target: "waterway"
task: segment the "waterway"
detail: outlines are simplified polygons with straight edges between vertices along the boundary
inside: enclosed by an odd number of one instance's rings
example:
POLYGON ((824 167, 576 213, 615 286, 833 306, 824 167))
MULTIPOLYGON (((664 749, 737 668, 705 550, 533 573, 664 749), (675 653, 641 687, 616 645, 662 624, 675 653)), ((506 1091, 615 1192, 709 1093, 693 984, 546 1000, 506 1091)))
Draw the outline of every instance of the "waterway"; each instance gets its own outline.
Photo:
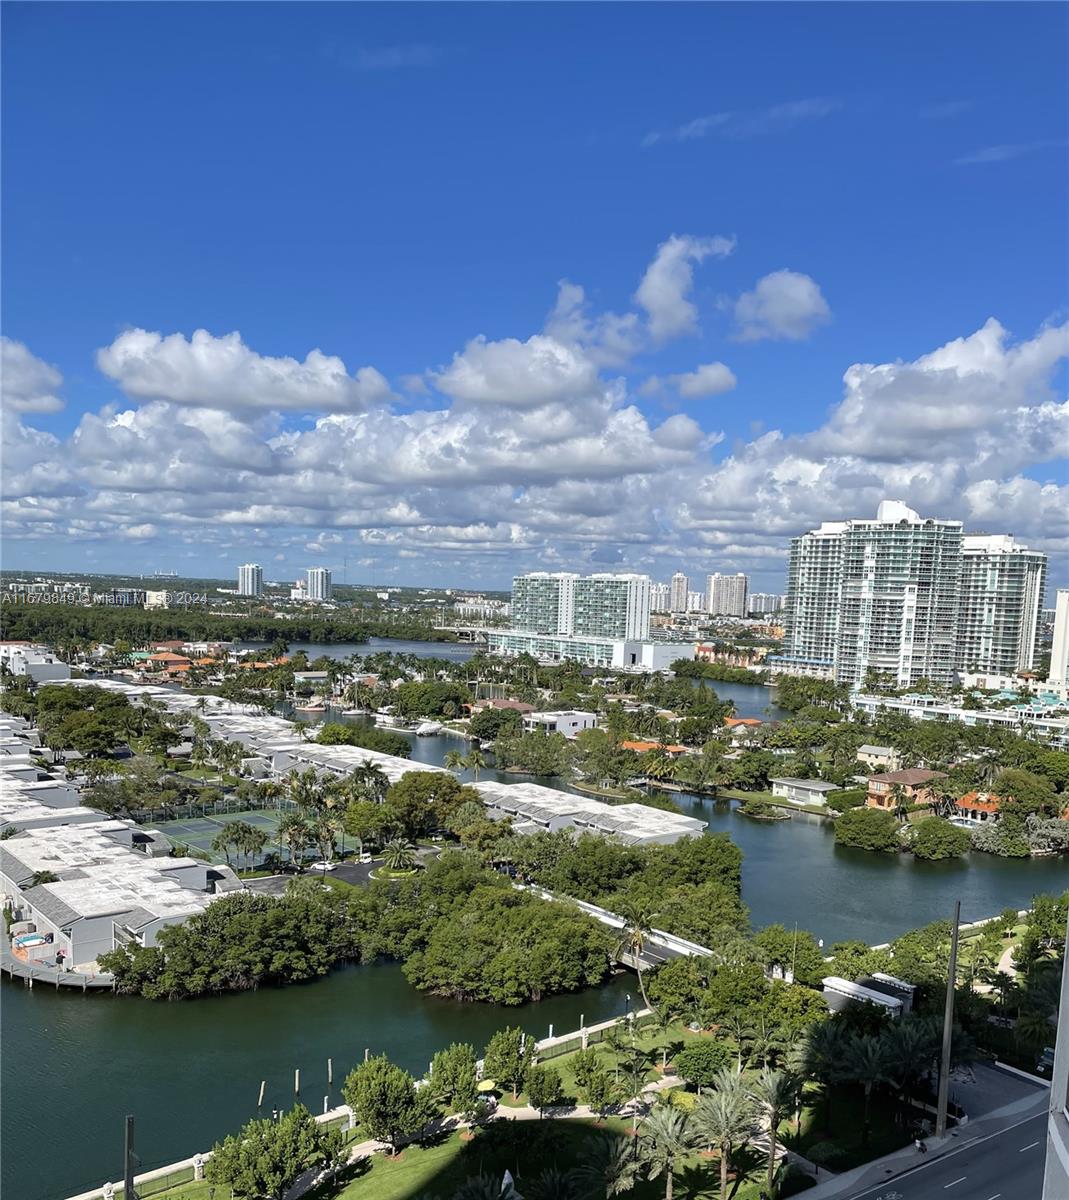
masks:
MULTIPOLYGON (((265 1107, 291 1101, 294 1068, 301 1068, 302 1099, 316 1111, 322 1108, 328 1056, 334 1059, 336 1102, 343 1074, 369 1050, 383 1052, 413 1071, 423 1071, 434 1051, 452 1040, 468 1040, 481 1047, 496 1028, 516 1022, 542 1037, 552 1022, 558 1031, 622 1012, 634 979, 619 975, 603 988, 516 1009, 458 1004, 422 995, 406 983, 397 965, 354 966, 313 984, 175 1004, 56 992, 5 982, 1 989, 3 1046, 0 1075, 4 1104, 1 1192, 18 1200, 53 1200, 119 1175, 123 1115, 135 1113, 139 1151, 146 1168, 202 1150, 254 1113, 260 1081, 266 1079, 265 1107)), ((877 943, 934 919, 948 917, 960 897, 964 921, 994 914, 1006 906, 1024 907, 1037 892, 1063 890, 1069 882, 1065 859, 1006 860, 980 854, 949 863, 917 863, 907 856, 880 856, 834 846, 831 822, 797 812, 786 822, 758 822, 739 815, 734 805, 685 794, 672 794, 678 806, 731 836, 743 851, 743 894, 756 927, 777 921, 809 929, 828 944, 849 937, 877 943)), ((765 687, 714 683, 716 694, 734 701, 740 716, 777 717, 765 687)), ((467 657, 473 648, 452 644, 378 641, 372 648, 431 656, 467 657)), ((441 765, 446 750, 464 745, 454 737, 413 738, 413 762, 441 765)), ((308 653, 367 654, 367 644, 329 647, 308 645, 308 653)), ((526 777, 490 772, 482 775, 512 781, 526 777)))

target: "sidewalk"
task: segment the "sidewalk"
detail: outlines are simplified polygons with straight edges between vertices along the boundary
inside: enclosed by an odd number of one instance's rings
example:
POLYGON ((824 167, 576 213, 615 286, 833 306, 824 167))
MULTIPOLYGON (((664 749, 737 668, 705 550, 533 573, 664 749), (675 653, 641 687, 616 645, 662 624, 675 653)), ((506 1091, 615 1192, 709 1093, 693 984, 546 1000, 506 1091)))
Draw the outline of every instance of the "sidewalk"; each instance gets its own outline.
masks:
POLYGON ((892 1180, 896 1177, 923 1164, 953 1153, 1019 1122, 1047 1111, 1049 1100, 1048 1090, 1040 1084, 1033 1093, 955 1128, 939 1139, 932 1137, 925 1140, 929 1152, 922 1156, 913 1144, 867 1164, 819 1182, 818 1186, 804 1193, 808 1200, 847 1200, 858 1192, 892 1180))

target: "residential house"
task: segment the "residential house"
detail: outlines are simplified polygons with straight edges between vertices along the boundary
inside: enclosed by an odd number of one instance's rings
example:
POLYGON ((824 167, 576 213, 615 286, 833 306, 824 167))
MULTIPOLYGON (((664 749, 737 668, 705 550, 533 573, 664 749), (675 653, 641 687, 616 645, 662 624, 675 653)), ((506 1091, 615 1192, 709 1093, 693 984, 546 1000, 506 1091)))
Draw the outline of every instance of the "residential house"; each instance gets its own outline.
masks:
POLYGON ((899 799, 906 804, 931 804, 932 796, 929 785, 935 780, 947 777, 943 772, 918 768, 910 768, 871 776, 868 781, 867 806, 889 810, 894 809, 899 799))
POLYGON ((792 803, 824 806, 827 802, 827 793, 837 790, 837 785, 827 781, 786 777, 779 777, 770 779, 772 793, 775 797, 786 799, 792 803))

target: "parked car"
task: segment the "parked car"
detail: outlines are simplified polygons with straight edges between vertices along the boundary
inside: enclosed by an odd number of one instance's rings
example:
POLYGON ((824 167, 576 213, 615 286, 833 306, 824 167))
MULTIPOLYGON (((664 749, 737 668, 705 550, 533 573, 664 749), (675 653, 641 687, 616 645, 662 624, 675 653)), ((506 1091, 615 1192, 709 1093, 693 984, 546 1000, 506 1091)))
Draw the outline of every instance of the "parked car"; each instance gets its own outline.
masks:
POLYGON ((324 872, 336 870, 338 864, 332 861, 330 863, 324 860, 312 863, 308 869, 314 871, 319 871, 324 872))
POLYGON ((1036 1066, 1035 1073, 1040 1076, 1049 1077, 1053 1072, 1055 1053, 1054 1048, 1050 1047, 1045 1047, 1036 1066))

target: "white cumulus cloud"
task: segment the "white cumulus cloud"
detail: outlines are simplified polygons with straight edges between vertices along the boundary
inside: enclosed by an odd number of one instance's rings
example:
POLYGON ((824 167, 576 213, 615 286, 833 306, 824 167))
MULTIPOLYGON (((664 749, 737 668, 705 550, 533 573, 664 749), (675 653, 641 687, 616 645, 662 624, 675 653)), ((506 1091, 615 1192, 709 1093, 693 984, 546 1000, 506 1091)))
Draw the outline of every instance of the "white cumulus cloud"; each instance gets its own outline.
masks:
POLYGON ((806 338, 819 326, 830 320, 831 312, 819 286, 810 276, 788 270, 779 270, 766 275, 758 281, 753 290, 739 296, 733 309, 738 329, 737 338, 743 341, 770 339, 800 340, 806 338))
POLYGON ((657 342, 697 332, 697 308, 689 298, 693 285, 694 266, 710 256, 723 257, 731 254, 735 246, 735 239, 722 236, 703 237, 673 235, 658 248, 656 256, 647 269, 635 294, 635 300, 647 313, 650 336, 657 342))
POLYGON ((57 412, 65 406, 63 400, 56 394, 64 381, 58 369, 36 357, 24 343, 2 336, 0 340, 0 402, 8 412, 41 413, 57 412))
POLYGON ((164 335, 138 328, 126 331, 96 354, 99 370, 117 382, 130 397, 227 410, 336 412, 360 410, 391 398, 388 381, 373 367, 363 367, 351 376, 342 360, 313 348, 302 362, 294 358, 262 356, 246 346, 237 332, 218 337, 200 328, 188 340, 181 334, 164 335))

